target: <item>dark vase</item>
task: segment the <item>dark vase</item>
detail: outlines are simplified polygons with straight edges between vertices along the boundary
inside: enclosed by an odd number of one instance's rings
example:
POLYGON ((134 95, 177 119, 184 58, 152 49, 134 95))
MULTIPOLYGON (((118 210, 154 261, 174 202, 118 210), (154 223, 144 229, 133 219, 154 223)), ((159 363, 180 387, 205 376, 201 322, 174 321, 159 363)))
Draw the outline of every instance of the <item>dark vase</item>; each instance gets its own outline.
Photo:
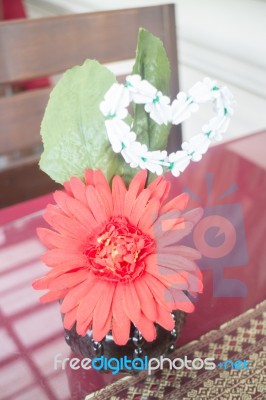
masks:
MULTIPOLYGON (((106 359, 114 358, 120 359, 126 355, 128 360, 132 360, 136 358, 144 359, 145 355, 149 358, 158 358, 161 356, 168 355, 175 350, 177 341, 185 318, 185 313, 181 311, 174 311, 172 315, 175 321, 175 327, 172 331, 168 331, 156 324, 157 337, 154 341, 148 342, 144 339, 138 329, 131 323, 130 337, 126 345, 119 346, 115 342, 110 331, 103 340, 99 342, 94 341, 92 338, 92 332, 90 329, 85 337, 77 334, 75 325, 71 330, 65 330, 65 339, 67 343, 71 348, 74 353, 84 358, 92 358, 104 356, 106 359)), ((119 372, 132 373, 137 373, 133 370, 123 369, 119 372)), ((112 370, 105 369, 100 372, 108 372, 112 370)))

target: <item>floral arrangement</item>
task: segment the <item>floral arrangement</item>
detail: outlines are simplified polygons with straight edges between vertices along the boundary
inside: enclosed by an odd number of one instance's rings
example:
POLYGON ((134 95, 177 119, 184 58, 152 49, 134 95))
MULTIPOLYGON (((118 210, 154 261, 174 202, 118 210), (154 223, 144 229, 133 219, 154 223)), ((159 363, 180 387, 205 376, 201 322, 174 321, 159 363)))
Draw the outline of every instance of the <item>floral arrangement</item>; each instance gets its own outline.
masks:
POLYGON ((156 337, 155 323, 170 331, 174 328, 173 310, 192 312, 195 308, 189 297, 203 290, 201 273, 195 261, 201 256, 196 250, 179 243, 193 228, 202 215, 202 209, 187 210, 188 196, 185 192, 172 199, 168 199, 171 183, 162 175, 169 170, 176 177, 193 161, 199 161, 208 148, 212 139, 219 140, 227 128, 232 112, 232 95, 225 86, 221 88, 213 81, 207 79, 195 85, 188 93, 179 93, 171 105, 167 94, 170 72, 168 60, 161 41, 144 30, 140 29, 136 59, 132 74, 126 78, 125 84, 118 84, 110 71, 95 61, 89 60, 82 65, 67 71, 52 92, 41 127, 44 149, 40 164, 41 168, 58 182, 64 184, 64 189, 54 192, 55 205, 48 205, 43 217, 51 227, 37 229, 40 240, 49 248, 42 260, 51 268, 46 275, 33 283, 33 287, 38 290, 49 289, 41 298, 42 303, 60 299, 65 329, 71 329, 74 325, 78 334, 83 336, 92 328, 94 341, 101 341, 110 331, 116 344, 123 345, 128 342, 131 324, 138 328, 144 338, 151 343, 156 337), (165 148, 171 125, 184 121, 202 102, 212 102, 217 115, 204 126, 201 133, 182 145, 182 149, 168 155, 165 148), (132 115, 128 112, 129 102, 133 102, 132 115))
POLYGON ((106 119, 105 124, 107 133, 114 152, 121 153, 125 161, 133 168, 139 167, 162 176, 164 166, 177 178, 192 161, 199 161, 210 146, 212 139, 221 140, 223 134, 227 129, 233 110, 232 106, 233 96, 226 87, 219 88, 215 82, 207 78, 193 86, 187 94, 181 91, 171 105, 169 97, 164 95, 146 80, 139 75, 127 76, 125 85, 113 84, 106 94, 100 108, 106 119), (145 104, 144 108, 152 120, 160 125, 167 124, 178 125, 190 116, 194 112, 198 110, 198 104, 211 101, 217 114, 209 123, 203 126, 201 133, 195 136, 188 142, 182 143, 182 149, 172 153, 168 156, 165 150, 149 151, 146 145, 136 141, 136 134, 124 120, 127 115, 127 109, 131 99, 136 104, 145 104))

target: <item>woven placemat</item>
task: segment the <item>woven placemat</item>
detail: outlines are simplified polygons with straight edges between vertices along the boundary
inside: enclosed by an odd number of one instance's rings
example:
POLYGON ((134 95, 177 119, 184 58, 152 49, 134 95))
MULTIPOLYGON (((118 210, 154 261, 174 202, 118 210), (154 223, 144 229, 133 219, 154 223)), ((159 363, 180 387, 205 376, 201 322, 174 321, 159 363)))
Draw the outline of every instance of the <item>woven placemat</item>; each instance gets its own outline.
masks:
POLYGON ((172 354, 170 358, 183 358, 187 356, 189 360, 198 357, 202 358, 211 357, 215 358, 216 365, 227 360, 247 360, 249 364, 249 370, 224 369, 217 367, 213 370, 208 371, 204 369, 198 370, 190 370, 186 369, 176 370, 162 369, 148 376, 146 371, 134 377, 126 377, 103 389, 87 396, 85 400, 95 399, 100 400, 139 400, 176 399, 189 400, 193 399, 202 400, 211 399, 232 400, 266 399, 266 300, 257 306, 224 324, 218 329, 202 336, 199 340, 191 342, 178 349, 172 354))

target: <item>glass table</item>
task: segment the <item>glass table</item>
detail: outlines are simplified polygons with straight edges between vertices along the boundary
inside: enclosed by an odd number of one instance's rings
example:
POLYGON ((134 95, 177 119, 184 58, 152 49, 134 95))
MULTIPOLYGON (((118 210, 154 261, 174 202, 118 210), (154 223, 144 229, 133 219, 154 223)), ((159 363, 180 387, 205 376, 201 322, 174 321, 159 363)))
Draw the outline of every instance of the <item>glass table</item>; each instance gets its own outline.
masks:
MULTIPOLYGON (((198 226, 188 240, 189 244, 199 249, 204 254, 199 263, 204 275, 204 292, 196 301, 196 312, 188 315, 177 346, 180 346, 194 340, 259 303, 265 298, 266 276, 265 272, 266 256, 265 246, 266 226, 266 159, 264 155, 266 144, 266 131, 213 147, 200 163, 195 163, 177 179, 169 178, 172 182, 171 196, 186 190, 191 194, 190 207, 201 205, 204 209, 204 215, 198 226)), ((44 250, 36 235, 36 227, 46 226, 42 218, 43 209, 47 203, 53 201, 51 194, 33 200, 0 210, 0 341, 1 345, 0 360, 0 399, 33 400, 83 399, 90 394, 94 398, 93 392, 102 388, 108 389, 113 382, 123 382, 124 386, 134 384, 134 378, 122 375, 102 374, 94 370, 73 370, 66 365, 65 369, 55 367, 55 356, 60 353, 61 359, 73 356, 64 340, 64 335, 58 303, 39 304, 40 292, 33 291, 31 282, 48 271, 39 258, 44 250)), ((111 398, 107 391, 106 398, 111 398)), ((102 392, 100 398, 105 398, 102 392)))

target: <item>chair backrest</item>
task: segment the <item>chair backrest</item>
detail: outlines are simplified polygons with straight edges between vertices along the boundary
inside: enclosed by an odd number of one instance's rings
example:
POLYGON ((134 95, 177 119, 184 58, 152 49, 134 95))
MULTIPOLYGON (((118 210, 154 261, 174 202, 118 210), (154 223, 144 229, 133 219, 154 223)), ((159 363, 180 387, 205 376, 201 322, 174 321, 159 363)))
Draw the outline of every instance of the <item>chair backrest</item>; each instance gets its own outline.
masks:
MULTIPOLYGON (((134 58, 138 31, 139 27, 144 27, 160 38, 164 43, 172 67, 171 90, 173 96, 178 92, 177 46, 176 41, 175 12, 174 4, 158 6, 63 16, 29 20, 20 20, 4 22, 0 22, 0 85, 9 94, 8 88, 15 83, 44 76, 50 76, 60 73, 74 65, 82 64, 86 58, 98 59, 102 64, 134 58)), ((47 176, 38 169, 41 142, 39 130, 40 124, 51 88, 42 88, 14 94, 8 96, 0 97, 0 180, 1 184, 0 199, 0 207, 9 204, 49 192, 55 188, 52 182, 47 176)), ((181 131, 172 132, 170 141, 175 148, 181 143, 181 131)))

